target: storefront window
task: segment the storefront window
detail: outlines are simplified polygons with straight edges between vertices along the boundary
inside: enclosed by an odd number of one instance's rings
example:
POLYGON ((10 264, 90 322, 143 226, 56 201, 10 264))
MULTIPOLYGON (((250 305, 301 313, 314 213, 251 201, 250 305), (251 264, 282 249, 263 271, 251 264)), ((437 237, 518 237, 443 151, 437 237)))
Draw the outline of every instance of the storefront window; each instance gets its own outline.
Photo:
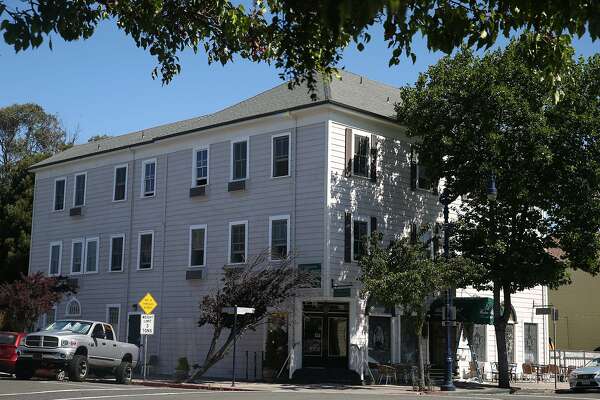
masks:
POLYGON ((370 362, 385 363, 391 363, 391 317, 371 316, 369 318, 369 329, 368 346, 370 362))
POLYGON ((476 358, 475 360, 478 361, 483 362, 487 361, 486 356, 486 325, 474 325, 473 330, 473 335, 472 346, 473 352, 476 358))
POLYGON ((416 363, 417 359, 417 339, 415 333, 415 322, 413 317, 409 316, 401 316, 401 363, 416 363))
POLYGON ((514 344, 515 340, 515 325, 513 324, 508 324, 506 327, 506 349, 507 353, 508 363, 514 363, 515 357, 514 358, 515 350, 514 344))
POLYGON ((529 323, 524 323, 524 361, 532 363, 538 363, 538 333, 537 324, 529 323))

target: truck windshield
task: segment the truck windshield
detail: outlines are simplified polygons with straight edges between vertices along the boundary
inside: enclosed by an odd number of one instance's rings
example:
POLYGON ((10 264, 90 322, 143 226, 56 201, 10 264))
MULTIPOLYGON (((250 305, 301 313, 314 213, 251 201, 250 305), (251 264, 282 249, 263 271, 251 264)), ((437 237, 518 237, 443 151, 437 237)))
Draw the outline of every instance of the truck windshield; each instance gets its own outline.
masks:
POLYGON ((44 329, 44 331, 70 331, 74 333, 83 334, 83 335, 87 334, 91 327, 92 323, 80 321, 75 321, 61 320, 53 323, 44 329))

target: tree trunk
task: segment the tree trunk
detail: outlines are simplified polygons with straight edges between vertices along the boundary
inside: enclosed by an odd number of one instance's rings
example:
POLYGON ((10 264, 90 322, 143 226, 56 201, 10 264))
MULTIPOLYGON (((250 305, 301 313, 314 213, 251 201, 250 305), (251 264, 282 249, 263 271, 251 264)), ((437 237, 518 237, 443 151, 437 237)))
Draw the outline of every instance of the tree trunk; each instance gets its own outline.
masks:
POLYGON ((423 351, 422 336, 422 332, 424 321, 423 314, 417 313, 415 324, 415 333, 417 341, 417 368, 418 378, 417 376, 419 390, 425 390, 425 381, 424 360, 423 351))
POLYGON ((495 282, 493 291, 494 295, 494 325, 496 337, 498 364, 498 386, 501 388, 510 388, 510 381, 508 359, 506 337, 506 328, 512 309, 510 295, 510 291, 505 287, 495 282), (502 289, 504 296, 504 309, 501 311, 501 306, 500 295, 502 289))

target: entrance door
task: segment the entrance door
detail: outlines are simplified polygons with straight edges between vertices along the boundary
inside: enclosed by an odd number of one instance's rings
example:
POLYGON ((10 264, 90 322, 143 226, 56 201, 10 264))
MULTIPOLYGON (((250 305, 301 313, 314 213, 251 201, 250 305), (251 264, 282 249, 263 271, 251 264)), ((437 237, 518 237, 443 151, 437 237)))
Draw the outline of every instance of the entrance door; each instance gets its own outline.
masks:
POLYGON ((127 341, 129 343, 137 345, 139 347, 141 344, 141 337, 140 330, 141 318, 140 314, 129 314, 128 318, 127 341))
POLYGON ((303 330, 303 367, 348 368, 349 328, 348 303, 304 303, 303 330))

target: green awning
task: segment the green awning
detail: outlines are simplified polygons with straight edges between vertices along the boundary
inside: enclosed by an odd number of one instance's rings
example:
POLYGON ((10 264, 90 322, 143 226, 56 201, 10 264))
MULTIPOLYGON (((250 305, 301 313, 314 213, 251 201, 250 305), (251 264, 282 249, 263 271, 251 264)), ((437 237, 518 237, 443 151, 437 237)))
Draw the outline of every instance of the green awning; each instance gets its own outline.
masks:
MULTIPOLYGON (((453 304, 456 308, 456 315, 457 321, 464 323, 484 324, 493 325, 493 298, 477 297, 459 297, 453 299, 453 304)), ((445 304, 445 299, 441 298, 437 298, 431 305, 431 319, 442 319, 442 309, 445 304)))

